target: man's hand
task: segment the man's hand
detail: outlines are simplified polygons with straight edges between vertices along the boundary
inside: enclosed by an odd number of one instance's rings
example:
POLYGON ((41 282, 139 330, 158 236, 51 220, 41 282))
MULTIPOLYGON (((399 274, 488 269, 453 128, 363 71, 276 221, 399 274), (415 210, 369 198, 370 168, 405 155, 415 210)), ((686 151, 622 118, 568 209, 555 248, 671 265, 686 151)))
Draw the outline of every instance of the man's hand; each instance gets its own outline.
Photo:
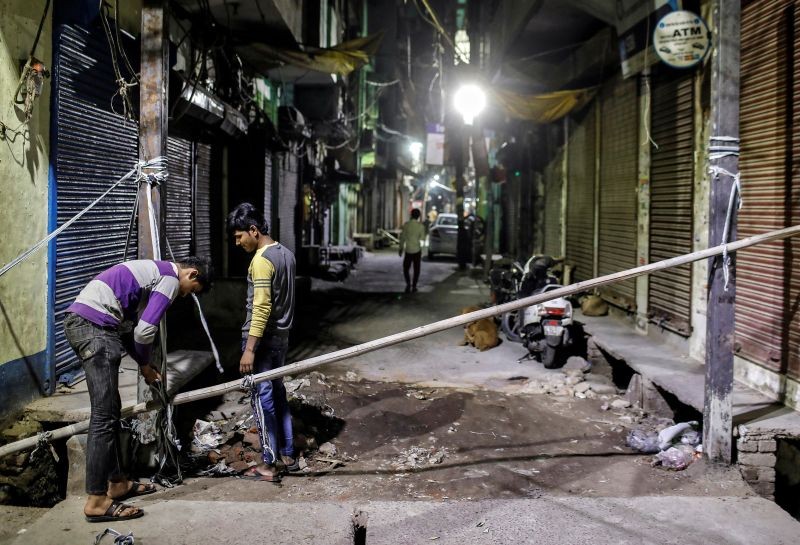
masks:
POLYGON ((147 385, 151 385, 157 380, 161 380, 161 376, 158 370, 148 364, 146 365, 140 366, 140 371, 147 385))
POLYGON ((251 374, 253 370, 254 358, 254 352, 252 349, 246 348, 241 357, 240 362, 240 373, 244 375, 251 374))

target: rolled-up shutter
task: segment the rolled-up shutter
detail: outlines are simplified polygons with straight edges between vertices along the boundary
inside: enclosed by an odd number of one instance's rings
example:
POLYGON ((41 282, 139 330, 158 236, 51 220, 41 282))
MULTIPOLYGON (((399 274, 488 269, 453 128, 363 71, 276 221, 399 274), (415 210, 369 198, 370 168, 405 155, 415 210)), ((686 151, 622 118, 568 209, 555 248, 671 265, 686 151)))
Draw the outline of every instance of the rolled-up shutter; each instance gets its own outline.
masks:
MULTIPOLYGON (((800 86, 797 69, 800 64, 800 3, 796 0, 761 0, 743 4, 741 32, 741 81, 740 118, 741 150, 740 163, 743 206, 738 217, 738 236, 742 238, 800 223, 800 178, 797 173, 800 153, 800 86)), ((737 252, 736 316, 736 348, 740 355, 775 371, 784 372, 795 378, 800 377, 800 313, 796 310, 800 296, 800 253, 797 239, 788 239, 737 252)))
POLYGON ((544 242, 543 249, 544 253, 553 256, 559 256, 561 252, 562 228, 561 215, 563 175, 563 147, 545 168, 544 179, 544 215, 543 220, 544 242))
MULTIPOLYGON (((638 112, 637 92, 635 79, 629 80, 618 79, 603 90, 601 101, 601 144, 599 242, 599 275, 605 275, 635 267, 637 246, 637 208, 638 112)), ((611 302, 628 310, 635 310, 635 280, 631 279, 601 288, 601 295, 611 302)))
MULTIPOLYGON (((112 112, 110 106, 111 98, 117 91, 107 44, 102 34, 71 25, 62 25, 56 29, 54 53, 54 121, 55 135, 52 140, 55 160, 57 222, 62 224, 87 206, 134 166, 138 157, 138 136, 137 125, 112 112)), ((55 308, 55 348, 56 374, 62 374, 79 364, 65 337, 62 323, 66 309, 85 285, 95 276, 107 268, 123 260, 123 253, 136 193, 135 182, 123 183, 56 239, 55 308)), ((129 257, 135 258, 137 254, 137 239, 135 228, 130 239, 129 257)))
MULTIPOLYGON (((193 156, 192 149, 192 143, 181 138, 169 137, 167 145, 168 167, 168 178, 166 182, 166 236, 174 258, 178 259, 189 256, 191 252, 193 222, 192 215, 193 156)), ((168 252, 164 252, 164 258, 168 259, 172 258, 168 252)))
POLYGON ((195 145, 195 186, 193 203, 194 207, 194 251, 195 255, 207 257, 211 257, 211 216, 210 201, 211 179, 211 145, 199 143, 195 145))
MULTIPOLYGON (((691 73, 677 76, 671 71, 653 80, 651 135, 657 146, 651 149, 650 202, 650 261, 655 262, 691 252, 693 248, 694 119, 693 100, 693 78, 691 73)), ((664 327, 684 335, 690 335, 691 289, 691 265, 686 265, 654 274, 650 278, 648 299, 649 313, 652 320, 664 327)))
POLYGON ((575 267, 573 277, 574 281, 584 281, 592 278, 594 274, 594 206, 596 119, 596 105, 588 109, 581 119, 571 119, 568 146, 568 170, 566 238, 566 260, 575 267))

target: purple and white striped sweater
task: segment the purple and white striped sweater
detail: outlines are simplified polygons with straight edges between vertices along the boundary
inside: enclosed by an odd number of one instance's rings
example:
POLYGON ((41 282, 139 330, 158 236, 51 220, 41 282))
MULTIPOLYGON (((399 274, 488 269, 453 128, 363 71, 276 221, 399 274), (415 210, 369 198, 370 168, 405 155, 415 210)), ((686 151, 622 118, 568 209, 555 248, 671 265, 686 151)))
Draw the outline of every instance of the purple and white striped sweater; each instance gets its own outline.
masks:
POLYGON ((162 317, 179 293, 178 266, 169 261, 135 260, 115 265, 101 273, 87 284, 67 311, 76 314, 101 327, 116 327, 124 320, 137 321, 134 331, 134 352, 130 355, 140 364, 150 363, 152 344, 162 317))

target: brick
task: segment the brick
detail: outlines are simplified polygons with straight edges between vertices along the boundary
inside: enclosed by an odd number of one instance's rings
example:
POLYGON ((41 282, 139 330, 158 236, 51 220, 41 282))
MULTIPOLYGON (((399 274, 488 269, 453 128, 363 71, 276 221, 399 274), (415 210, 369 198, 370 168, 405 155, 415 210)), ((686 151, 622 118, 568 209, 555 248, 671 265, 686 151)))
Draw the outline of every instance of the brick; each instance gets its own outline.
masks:
POLYGON ((758 448, 759 452, 770 453, 776 452, 777 448, 777 442, 774 440, 763 440, 758 442, 758 448))
POLYGON ((765 482, 774 483, 776 479, 776 470, 772 468, 758 468, 757 475, 758 473, 758 482, 765 482))
POLYGON ((754 482, 758 481, 759 475, 759 468, 755 467, 747 466, 740 466, 740 471, 742 476, 745 481, 750 482, 754 482))
POLYGON ((758 494, 763 497, 771 497, 774 495, 775 489, 774 483, 763 482, 759 482, 750 485, 753 490, 758 494))
POLYGON ((737 447, 739 452, 758 452, 758 442, 752 441, 747 441, 741 439, 737 441, 737 447))
POLYGON ((738 460, 740 464, 750 466, 774 467, 776 462, 776 457, 774 454, 764 453, 749 453, 745 452, 739 454, 738 460))

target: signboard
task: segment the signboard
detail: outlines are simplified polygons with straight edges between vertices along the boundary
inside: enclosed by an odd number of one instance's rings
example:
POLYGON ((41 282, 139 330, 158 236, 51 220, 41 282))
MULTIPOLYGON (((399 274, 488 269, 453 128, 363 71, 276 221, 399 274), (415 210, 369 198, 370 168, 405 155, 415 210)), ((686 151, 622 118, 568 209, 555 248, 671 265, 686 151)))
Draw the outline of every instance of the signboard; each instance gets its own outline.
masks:
POLYGON ((711 47, 710 33, 705 22, 700 16, 688 11, 674 11, 664 16, 658 23, 653 33, 653 44, 657 54, 662 61, 674 68, 689 68, 701 62, 711 47))
POLYGON ((627 78, 660 61, 654 50, 652 36, 658 21, 671 12, 682 9, 682 0, 619 0, 617 8, 619 20, 617 28, 619 52, 623 77, 627 78))
POLYGON ((443 165, 444 161, 445 141, 444 126, 437 124, 427 124, 427 139, 425 148, 426 154, 425 163, 429 165, 443 165))

